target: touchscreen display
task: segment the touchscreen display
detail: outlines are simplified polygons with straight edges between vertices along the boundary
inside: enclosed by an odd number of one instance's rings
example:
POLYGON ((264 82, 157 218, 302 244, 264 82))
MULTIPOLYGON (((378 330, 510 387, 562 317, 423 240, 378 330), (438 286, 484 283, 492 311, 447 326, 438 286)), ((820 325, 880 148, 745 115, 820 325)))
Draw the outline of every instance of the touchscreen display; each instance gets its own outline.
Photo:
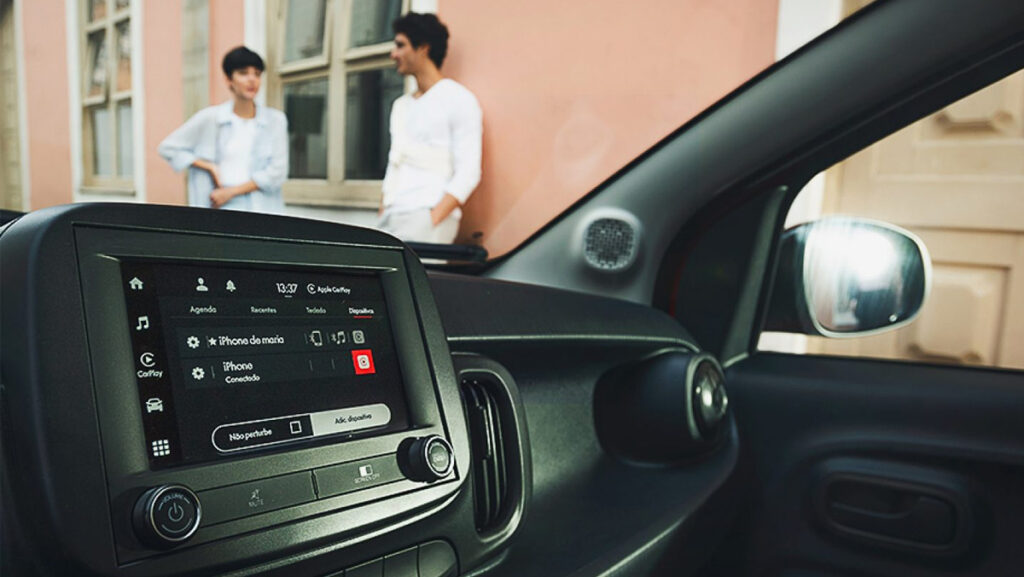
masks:
POLYGON ((349 271, 341 273, 284 268, 256 270, 235 265, 177 264, 125 260, 121 266, 128 313, 147 454, 153 469, 309 444, 330 443, 353 436, 371 435, 406 429, 409 423, 401 376, 381 279, 376 272, 349 271))

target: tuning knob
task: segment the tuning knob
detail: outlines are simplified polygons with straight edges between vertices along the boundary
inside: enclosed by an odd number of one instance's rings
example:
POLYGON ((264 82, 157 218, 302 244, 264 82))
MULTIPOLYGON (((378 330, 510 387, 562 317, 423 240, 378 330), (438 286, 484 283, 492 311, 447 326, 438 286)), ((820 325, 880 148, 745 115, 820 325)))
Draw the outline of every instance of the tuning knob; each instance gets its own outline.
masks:
POLYGON ((431 482, 445 478, 450 474, 454 466, 454 453, 452 447, 445 439, 438 435, 431 435, 424 437, 404 440, 399 449, 400 462, 408 477, 418 481, 431 482))

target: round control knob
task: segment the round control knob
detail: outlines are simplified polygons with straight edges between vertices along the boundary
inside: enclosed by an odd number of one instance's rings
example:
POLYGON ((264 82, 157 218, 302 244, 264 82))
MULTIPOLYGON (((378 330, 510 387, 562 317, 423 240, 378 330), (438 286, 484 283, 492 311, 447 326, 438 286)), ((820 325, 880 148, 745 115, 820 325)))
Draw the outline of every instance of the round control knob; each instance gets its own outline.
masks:
POLYGON ((143 542, 152 546, 165 548, 177 545, 189 539, 198 528, 202 513, 199 500, 194 492, 182 485, 164 485, 147 490, 137 501, 133 511, 133 524, 137 535, 143 542))
POLYGON ((437 435, 432 435, 415 439, 406 439, 399 451, 402 456, 402 463, 407 475, 413 480, 430 482, 446 478, 454 468, 454 453, 450 444, 443 438, 437 435))
POLYGON ((714 363, 704 360, 697 368, 694 380, 693 397, 693 406, 697 424, 702 434, 712 438, 716 433, 718 426, 725 416, 728 406, 728 399, 724 385, 724 377, 714 363))

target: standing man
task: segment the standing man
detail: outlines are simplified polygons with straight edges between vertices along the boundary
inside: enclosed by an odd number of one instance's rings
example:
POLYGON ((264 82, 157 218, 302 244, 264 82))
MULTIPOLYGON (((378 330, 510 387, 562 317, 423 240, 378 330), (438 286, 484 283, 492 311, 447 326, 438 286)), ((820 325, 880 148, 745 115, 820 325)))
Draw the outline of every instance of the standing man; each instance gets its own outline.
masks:
POLYGON ((391 149, 385 177, 378 227, 406 241, 452 243, 457 233, 463 205, 480 181, 481 168, 482 113, 474 94, 458 83, 442 76, 440 69, 447 52, 449 32, 434 14, 409 13, 394 21, 395 45, 389 56, 397 63, 397 72, 416 79, 416 92, 402 96, 395 101, 390 116, 391 149))
POLYGON ((260 56, 247 48, 240 46, 225 54, 222 65, 228 87, 233 96, 232 100, 200 110, 159 144, 158 152, 178 172, 188 168, 189 206, 275 213, 283 212, 282 185, 287 177, 289 162, 287 119, 281 111, 257 105, 255 100, 260 88, 264 62, 260 56))

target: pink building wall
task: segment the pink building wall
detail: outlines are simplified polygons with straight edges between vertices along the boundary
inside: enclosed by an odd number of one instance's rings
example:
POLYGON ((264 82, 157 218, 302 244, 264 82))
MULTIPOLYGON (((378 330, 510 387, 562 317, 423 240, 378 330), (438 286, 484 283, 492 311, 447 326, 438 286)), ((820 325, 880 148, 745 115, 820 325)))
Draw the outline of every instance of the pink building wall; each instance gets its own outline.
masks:
MULTIPOLYGON (((21 3, 22 21, 15 24, 23 29, 26 108, 26 126, 22 127, 28 135, 30 190, 26 191, 27 207, 33 209, 73 202, 73 163, 82 163, 71 156, 71 121, 67 42, 79 42, 78 37, 68 38, 65 32, 66 2, 62 0, 34 0, 21 3)), ((144 143, 136 152, 145 156, 146 202, 166 204, 184 204, 187 198, 184 176, 174 173, 157 153, 158 143, 184 122, 183 61, 182 43, 183 9, 182 0, 162 0, 143 3, 142 14, 143 95, 136 95, 144 109, 144 143)), ((224 53, 244 40, 244 0, 219 0, 209 2, 210 35, 209 42, 210 103, 220 103, 231 96, 223 81, 220 63, 224 53)))
POLYGON ((22 26, 23 34, 26 121, 27 125, 22 127, 30 137, 28 141, 31 190, 26 192, 27 208, 32 210, 71 202, 73 198, 72 161, 70 150, 70 116, 67 53, 67 40, 64 25, 66 18, 64 2, 36 0, 21 2, 22 22, 15 24, 22 26))
POLYGON ((210 0, 209 5, 209 52, 210 72, 209 83, 210 95, 209 100, 210 104, 218 104, 231 98, 231 94, 227 88, 221 66, 222 57, 231 49, 244 43, 245 34, 244 21, 245 4, 244 0, 210 0))
POLYGON ((481 241, 493 257, 506 252, 663 137, 774 61, 778 0, 731 0, 723 3, 698 0, 645 1, 631 4, 613 0, 592 0, 588 2, 441 0, 438 13, 451 31, 450 55, 442 70, 476 93, 484 112, 483 180, 466 207, 459 240, 469 242, 474 232, 482 232, 481 241))
MULTIPOLYGON (((469 241, 478 230, 483 243, 495 257, 507 251, 664 136, 773 61, 778 0, 734 0, 712 3, 701 0, 645 1, 643 11, 614 0, 591 0, 583 4, 526 0, 514 2, 481 2, 477 0, 440 0, 439 12, 452 31, 451 51, 443 71, 472 88, 485 112, 484 179, 466 207, 460 240, 469 241)), ((22 2, 27 120, 29 139, 30 205, 33 209, 72 201, 71 159, 67 43, 74 40, 52 26, 66 21, 64 0, 22 2)), ((144 147, 147 202, 184 204, 185 183, 156 153, 157 144, 183 121, 182 0, 163 0, 143 5, 144 147)), ((219 69, 225 51, 244 42, 245 0, 219 0, 209 2, 209 102, 219 103, 230 97, 219 69)))
POLYGON ((157 147, 162 140, 183 122, 184 94, 182 85, 183 71, 182 30, 182 0, 161 0, 157 2, 146 2, 143 11, 143 33, 145 132, 146 199, 148 203, 171 204, 185 204, 187 200, 184 176, 175 173, 157 152, 157 147))
MULTIPOLYGON (((157 146, 169 134, 187 120, 184 115, 183 60, 182 40, 183 12, 182 0, 162 0, 158 2, 146 2, 144 9, 145 28, 143 34, 145 46, 146 141, 147 191, 147 202, 166 204, 187 204, 187 194, 184 176, 173 172, 169 166, 156 152, 157 146)), ((209 103, 217 104, 230 98, 221 69, 221 61, 225 52, 244 42, 244 0, 217 0, 208 2, 209 16, 209 103)))

